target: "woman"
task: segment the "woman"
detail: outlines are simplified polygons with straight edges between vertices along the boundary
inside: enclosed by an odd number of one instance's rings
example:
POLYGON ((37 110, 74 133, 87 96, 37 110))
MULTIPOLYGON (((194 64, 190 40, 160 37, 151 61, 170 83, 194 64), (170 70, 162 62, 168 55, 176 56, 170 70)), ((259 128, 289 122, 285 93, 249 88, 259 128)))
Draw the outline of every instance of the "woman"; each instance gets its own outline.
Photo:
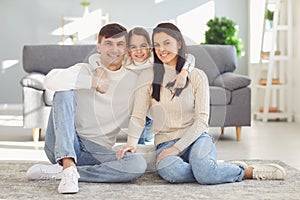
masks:
POLYGON ((122 158, 126 151, 135 152, 135 147, 139 137, 143 129, 147 112, 150 111, 153 122, 153 131, 155 135, 155 142, 157 153, 156 165, 158 173, 162 178, 171 183, 194 182, 196 181, 201 184, 219 184, 240 181, 253 178, 262 179, 285 179, 285 170, 280 166, 276 164, 271 164, 251 166, 241 166, 227 163, 217 164, 216 151, 213 139, 207 132, 208 128, 209 112, 209 87, 207 78, 204 72, 196 68, 192 70, 188 76, 188 80, 184 89, 173 89, 169 81, 180 71, 185 62, 186 48, 185 42, 179 29, 174 25, 170 23, 160 23, 153 31, 152 37, 154 52, 154 68, 143 72, 139 78, 139 87, 135 93, 135 100, 134 107, 129 127, 127 146, 120 149, 116 154, 117 158, 122 158))

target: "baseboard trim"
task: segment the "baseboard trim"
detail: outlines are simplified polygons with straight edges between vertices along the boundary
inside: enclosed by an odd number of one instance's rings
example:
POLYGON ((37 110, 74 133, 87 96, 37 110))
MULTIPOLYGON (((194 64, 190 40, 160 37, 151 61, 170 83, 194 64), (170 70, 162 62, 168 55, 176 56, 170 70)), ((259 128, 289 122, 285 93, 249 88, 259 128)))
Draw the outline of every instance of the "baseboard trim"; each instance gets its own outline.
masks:
POLYGON ((9 111, 19 111, 23 109, 23 104, 0 104, 0 111, 6 111, 4 110, 9 111))
POLYGON ((296 123, 300 123, 300 115, 294 115, 294 120, 296 123))

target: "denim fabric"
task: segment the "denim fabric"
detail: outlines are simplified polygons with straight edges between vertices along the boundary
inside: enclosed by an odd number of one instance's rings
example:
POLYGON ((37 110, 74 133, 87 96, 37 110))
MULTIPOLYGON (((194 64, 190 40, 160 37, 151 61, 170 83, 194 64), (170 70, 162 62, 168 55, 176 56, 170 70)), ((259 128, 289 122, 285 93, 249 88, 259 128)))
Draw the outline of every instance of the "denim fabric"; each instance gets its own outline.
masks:
POLYGON ((146 121, 145 126, 140 138, 139 139, 138 144, 145 144, 145 142, 149 142, 153 139, 152 126, 153 120, 149 119, 151 118, 146 117, 146 121))
POLYGON ((73 158, 77 166, 80 177, 79 181, 92 182, 127 182, 143 175, 147 167, 145 159, 140 155, 127 152, 123 159, 117 160, 115 152, 84 138, 78 137, 75 126, 76 99, 75 96, 74 91, 64 91, 62 92, 56 92, 54 96, 52 109, 50 114, 45 141, 45 152, 48 158, 53 164, 57 162, 61 164, 61 159, 66 157, 73 158))
MULTIPOLYGON (((177 156, 171 156, 167 157, 160 161, 157 167, 158 174, 164 179, 169 182, 173 183, 194 182, 196 181, 201 184, 214 184, 229 183, 238 181, 242 181, 244 176, 244 170, 242 167, 232 164, 225 163, 219 164, 217 162, 215 145, 212 137, 207 134, 208 133, 203 133, 197 140, 186 149, 177 156)), ((157 155, 159 155, 163 150, 172 146, 178 141, 178 139, 166 142, 157 145, 157 155)))

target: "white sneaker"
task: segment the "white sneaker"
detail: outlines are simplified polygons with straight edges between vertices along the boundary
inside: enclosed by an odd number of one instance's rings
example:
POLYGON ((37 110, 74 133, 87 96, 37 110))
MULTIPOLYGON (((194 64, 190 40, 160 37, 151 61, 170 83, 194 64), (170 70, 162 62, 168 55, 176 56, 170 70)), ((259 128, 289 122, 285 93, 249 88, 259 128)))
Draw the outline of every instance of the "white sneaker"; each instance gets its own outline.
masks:
POLYGON ((253 179, 262 180, 282 180, 286 177, 286 173, 285 169, 277 164, 270 163, 270 164, 253 165, 249 167, 253 167, 253 179))
POLYGON ((63 170, 63 175, 60 183, 58 188, 58 192, 62 194, 71 194, 76 193, 79 191, 78 184, 78 180, 80 177, 79 173, 78 173, 76 168, 72 166, 63 170))
POLYGON ((247 163, 243 161, 229 161, 226 163, 228 163, 240 166, 244 168, 248 167, 247 163))
POLYGON ((63 167, 58 164, 51 165, 39 164, 35 164, 27 170, 26 175, 26 176, 28 180, 34 180, 53 179, 61 179, 62 175, 62 173, 63 167))

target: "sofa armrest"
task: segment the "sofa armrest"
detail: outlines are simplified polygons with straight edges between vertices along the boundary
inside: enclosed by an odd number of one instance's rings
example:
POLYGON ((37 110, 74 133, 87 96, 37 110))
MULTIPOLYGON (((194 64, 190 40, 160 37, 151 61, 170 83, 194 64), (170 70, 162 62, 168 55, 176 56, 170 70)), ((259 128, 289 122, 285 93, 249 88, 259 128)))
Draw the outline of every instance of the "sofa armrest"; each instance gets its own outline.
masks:
POLYGON ((45 88, 43 84, 44 84, 45 75, 40 73, 31 73, 22 78, 22 81, 21 79, 20 84, 24 87, 28 87, 33 88, 39 90, 45 90, 45 88))
POLYGON ((251 82, 251 79, 248 77, 243 75, 237 74, 231 72, 227 72, 220 75, 213 81, 213 85, 216 86, 222 87, 231 91, 241 88, 247 87, 251 82))

